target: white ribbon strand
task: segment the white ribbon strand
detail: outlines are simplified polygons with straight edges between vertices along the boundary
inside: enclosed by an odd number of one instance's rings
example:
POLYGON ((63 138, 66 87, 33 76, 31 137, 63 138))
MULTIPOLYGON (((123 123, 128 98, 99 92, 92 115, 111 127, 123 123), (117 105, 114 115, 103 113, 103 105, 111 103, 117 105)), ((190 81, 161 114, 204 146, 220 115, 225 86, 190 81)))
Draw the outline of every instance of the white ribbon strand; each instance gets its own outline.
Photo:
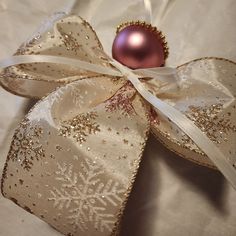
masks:
POLYGON ((152 23, 152 10, 151 1, 149 0, 143 0, 145 10, 146 16, 146 21, 150 23, 152 23))
POLYGON ((0 63, 0 69, 6 68, 7 67, 21 64, 34 63, 51 63, 69 65, 69 66, 76 67, 83 70, 91 71, 96 73, 109 75, 114 76, 123 76, 120 72, 108 67, 101 66, 97 64, 94 64, 83 61, 78 59, 74 59, 65 57, 52 56, 44 55, 22 55, 20 56, 15 56, 7 58, 1 62, 0 63))
POLYGON ((167 75, 173 75, 177 71, 172 68, 163 68, 147 69, 137 70, 133 71, 118 62, 114 60, 110 63, 119 70, 117 70, 99 65, 86 62, 77 59, 73 59, 64 57, 51 56, 37 55, 24 55, 20 56, 14 56, 0 62, 0 69, 19 64, 39 62, 43 62, 61 64, 69 65, 77 67, 81 69, 101 74, 104 74, 112 76, 121 76, 127 78, 133 85, 143 98, 151 104, 158 110, 161 112, 180 128, 184 132, 191 138, 194 142, 211 160, 229 181, 236 190, 236 171, 227 159, 226 157, 212 141, 195 125, 193 121, 189 120, 186 116, 176 109, 170 105, 151 94, 142 84, 139 80, 140 76, 135 73, 139 72, 146 77, 150 77, 150 75, 154 78, 158 79, 160 78, 163 80, 162 76, 167 75))

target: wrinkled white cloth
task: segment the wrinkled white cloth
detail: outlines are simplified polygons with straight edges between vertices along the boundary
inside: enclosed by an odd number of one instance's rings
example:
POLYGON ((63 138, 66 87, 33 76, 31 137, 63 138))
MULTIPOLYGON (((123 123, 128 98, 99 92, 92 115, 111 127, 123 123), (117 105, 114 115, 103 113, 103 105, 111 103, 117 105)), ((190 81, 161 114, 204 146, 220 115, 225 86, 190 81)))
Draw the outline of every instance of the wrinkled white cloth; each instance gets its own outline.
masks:
MULTIPOLYGON (((186 236, 190 235, 197 236, 236 236, 236 191, 228 184, 220 173, 186 161, 167 150, 153 138, 150 138, 136 182, 127 207, 122 227, 122 236, 164 236, 173 235, 186 236)), ((153 12, 153 24, 162 30, 166 36, 170 47, 170 55, 167 62, 167 66, 176 66, 197 58, 207 56, 224 57, 236 61, 236 34, 235 30, 236 10, 236 2, 232 0, 214 0, 210 1, 202 0, 152 0, 153 12)), ((77 0, 64 1, 60 0, 49 1, 43 0, 39 1, 33 0, 0 0, 0 19, 2 23, 0 27, 0 60, 12 54, 20 44, 33 33, 42 20, 54 12, 63 10, 81 15, 93 26, 102 42, 106 51, 110 52, 116 26, 120 23, 129 20, 145 19, 145 12, 142 0, 77 0)), ((30 236, 34 235, 47 236, 61 235, 41 220, 23 210, 7 199, 0 197, 0 236, 30 236)), ((14 129, 35 101, 14 96, 0 88, 0 173, 3 167, 14 129)))

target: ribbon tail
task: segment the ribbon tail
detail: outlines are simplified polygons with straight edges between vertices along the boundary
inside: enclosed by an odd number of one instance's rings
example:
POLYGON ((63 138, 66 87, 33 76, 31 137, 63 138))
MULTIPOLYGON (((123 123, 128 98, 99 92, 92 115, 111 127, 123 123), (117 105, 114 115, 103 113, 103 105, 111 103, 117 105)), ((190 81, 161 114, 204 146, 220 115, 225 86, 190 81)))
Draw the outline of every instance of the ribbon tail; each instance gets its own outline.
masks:
POLYGON ((236 190, 236 170, 230 163, 226 158, 226 157, 212 141, 195 125, 193 121, 190 120, 184 115, 179 111, 174 108, 168 104, 159 99, 153 95, 144 88, 142 84, 136 76, 131 72, 128 77, 131 82, 144 99, 146 100, 166 116, 174 123, 187 135, 192 139, 195 143, 211 160, 236 190))

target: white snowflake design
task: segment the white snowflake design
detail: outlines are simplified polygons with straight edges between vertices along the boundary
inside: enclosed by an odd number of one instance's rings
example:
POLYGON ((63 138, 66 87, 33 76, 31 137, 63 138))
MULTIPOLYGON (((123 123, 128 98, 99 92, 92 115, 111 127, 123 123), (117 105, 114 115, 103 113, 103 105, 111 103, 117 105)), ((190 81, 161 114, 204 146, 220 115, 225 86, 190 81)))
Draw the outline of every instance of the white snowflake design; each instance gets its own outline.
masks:
MULTIPOLYGON (((51 103, 55 103, 54 102, 58 103, 63 100, 64 93, 67 91, 69 91, 73 104, 75 104, 77 106, 81 107, 81 106, 84 102, 83 103, 85 94, 86 96, 86 91, 81 91, 78 84, 75 84, 78 82, 76 81, 68 84, 64 85, 57 90, 52 93, 49 98, 51 103)), ((94 82, 90 80, 83 81, 84 84, 87 84, 87 86, 94 86, 95 88, 95 84, 94 82)))
POLYGON ((101 178, 104 172, 100 166, 94 162, 86 160, 81 165, 82 172, 78 173, 73 171, 73 166, 63 163, 62 165, 58 163, 57 166, 58 168, 56 172, 56 180, 61 182, 60 189, 55 187, 50 191, 52 197, 48 199, 54 202, 54 207, 58 208, 59 210, 68 209, 69 214, 68 221, 73 227, 75 233, 78 229, 82 231, 88 230, 88 225, 93 225, 96 230, 102 232, 106 231, 111 232, 116 220, 114 214, 110 214, 107 209, 117 207, 122 201, 121 197, 125 191, 120 184, 110 179, 104 183, 101 178))

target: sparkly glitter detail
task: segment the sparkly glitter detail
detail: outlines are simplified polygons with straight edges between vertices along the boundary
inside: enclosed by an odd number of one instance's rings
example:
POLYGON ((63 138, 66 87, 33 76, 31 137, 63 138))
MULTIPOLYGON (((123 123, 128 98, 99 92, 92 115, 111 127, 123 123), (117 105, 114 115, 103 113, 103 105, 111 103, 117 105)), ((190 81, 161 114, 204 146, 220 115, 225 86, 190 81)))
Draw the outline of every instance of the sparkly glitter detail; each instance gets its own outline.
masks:
MULTIPOLYGON (((218 114, 219 113, 223 110, 223 106, 220 104, 215 104, 217 105, 212 105, 208 107, 203 107, 189 106, 189 110, 186 115, 186 116, 194 122, 213 142, 217 143, 221 143, 221 140, 228 141, 225 137, 225 135, 229 132, 236 132, 236 126, 232 124, 229 118, 225 117, 219 117, 218 114)), ((226 115, 230 116, 230 112, 226 115)))
POLYGON ((4 81, 5 86, 7 86, 7 88, 13 91, 25 92, 26 91, 22 88, 25 82, 24 80, 27 79, 29 79, 29 76, 27 75, 18 75, 14 73, 10 72, 9 68, 7 68, 2 71, 4 72, 0 74, 0 79, 3 79, 4 81))
POLYGON ((62 34, 63 40, 62 40, 64 44, 68 51, 69 50, 70 50, 74 52, 76 56, 78 53, 78 52, 80 49, 82 45, 78 43, 77 39, 72 36, 72 31, 71 34, 62 34))
POLYGON ((60 165, 58 162, 58 169, 56 172, 56 180, 62 183, 60 188, 53 187, 49 201, 54 201, 54 206, 60 210, 64 208, 69 209, 70 214, 68 218, 69 223, 71 224, 75 232, 79 229, 82 231, 88 230, 91 223, 95 229, 101 232, 107 231, 111 231, 116 219, 116 217, 108 212, 109 206, 117 206, 122 202, 121 196, 124 191, 119 184, 110 179, 104 183, 101 178, 104 172, 100 166, 94 162, 87 160, 85 160, 81 165, 82 172, 78 173, 73 171, 73 166, 64 164, 60 165))
POLYGON ((41 37, 41 36, 42 35, 38 34, 27 42, 23 43, 16 52, 15 55, 22 55, 29 54, 33 54, 33 52, 30 52, 30 50, 33 46, 37 44, 37 43, 41 37))
POLYGON ((39 139, 42 137, 43 131, 41 127, 37 126, 30 126, 27 120, 26 120, 21 123, 21 124, 19 128, 15 134, 13 140, 9 154, 9 158, 13 161, 16 162, 16 161, 20 163, 20 164, 25 170, 29 171, 32 167, 35 160, 39 160, 45 157, 45 151, 40 143, 39 139))
POLYGON ((81 144, 86 141, 86 137, 92 134, 95 134, 100 131, 99 124, 96 123, 95 120, 98 116, 96 112, 89 112, 87 113, 78 115, 71 120, 63 121, 63 122, 59 131, 59 135, 63 136, 64 137, 73 137, 78 142, 81 144))
POLYGON ((154 108, 151 107, 149 115, 149 118, 152 125, 159 125, 160 123, 160 119, 159 121, 157 113, 154 109, 154 108))
POLYGON ((128 83, 120 89, 118 91, 114 96, 109 99, 105 107, 106 109, 106 111, 110 112, 121 111, 121 114, 125 116, 134 114, 135 112, 134 107, 133 109, 132 102, 130 96, 130 92, 134 91, 133 90, 133 87, 129 84, 131 83, 128 83))

